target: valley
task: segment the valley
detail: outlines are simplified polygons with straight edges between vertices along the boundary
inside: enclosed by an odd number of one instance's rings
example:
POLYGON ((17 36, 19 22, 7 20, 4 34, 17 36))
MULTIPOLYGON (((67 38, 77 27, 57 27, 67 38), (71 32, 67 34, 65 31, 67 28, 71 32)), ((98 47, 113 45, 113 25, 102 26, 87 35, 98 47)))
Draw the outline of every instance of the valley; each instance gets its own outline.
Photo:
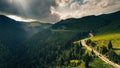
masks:
POLYGON ((97 16, 88 16, 81 18, 72 18, 64 20, 62 20, 54 24, 44 23, 36 21, 30 22, 22 22, 13 20, 3 15, 0 15, 0 68, 9 68, 7 67, 14 68, 112 68, 116 67, 115 63, 120 64, 120 19, 119 21, 120 15, 120 11, 117 12, 109 14, 105 14, 97 16), (90 38, 89 33, 93 33, 94 37, 90 38), (82 40, 82 39, 86 39, 87 40, 82 40), (104 63, 103 59, 104 60, 106 61, 104 63), (96 66, 100 65, 100 67, 96 66))

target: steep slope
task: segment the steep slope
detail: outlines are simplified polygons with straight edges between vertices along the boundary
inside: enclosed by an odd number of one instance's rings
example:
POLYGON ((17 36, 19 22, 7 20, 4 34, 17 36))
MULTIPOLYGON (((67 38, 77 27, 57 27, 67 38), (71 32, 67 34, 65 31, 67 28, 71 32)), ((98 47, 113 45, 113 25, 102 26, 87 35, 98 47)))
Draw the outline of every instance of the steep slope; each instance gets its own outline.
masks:
POLYGON ((17 59, 18 61, 18 58, 25 52, 23 52, 25 48, 23 47, 25 46, 22 46, 25 40, 26 40, 27 32, 24 30, 21 22, 18 22, 7 17, 3 15, 0 15, 0 68, 8 68, 9 64, 10 65, 12 66, 14 63, 14 66, 17 59))
POLYGON ((45 23, 33 22, 24 22, 16 21, 3 15, 0 15, 0 68, 29 68, 30 68, 28 64, 28 67, 26 67, 27 65, 27 64, 30 60, 27 53, 27 49, 25 45, 24 44, 27 39, 34 34, 48 28, 50 27, 48 26, 52 25, 47 23, 43 24, 45 23), (24 65, 25 63, 26 65, 24 65))
POLYGON ((3 15, 0 15, 0 39, 3 40, 9 40, 11 42, 15 42, 16 40, 16 42, 20 40, 20 39, 23 40, 24 39, 26 34, 25 30, 24 30, 21 22, 18 22, 7 17, 3 15))

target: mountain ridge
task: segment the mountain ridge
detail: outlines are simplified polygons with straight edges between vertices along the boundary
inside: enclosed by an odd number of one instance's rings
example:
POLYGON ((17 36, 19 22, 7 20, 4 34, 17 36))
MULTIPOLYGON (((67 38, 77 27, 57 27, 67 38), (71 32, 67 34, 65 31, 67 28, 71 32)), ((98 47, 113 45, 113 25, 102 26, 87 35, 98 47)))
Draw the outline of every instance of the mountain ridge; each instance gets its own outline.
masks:
MULTIPOLYGON (((103 30, 104 29, 105 29, 105 33, 108 29, 104 27, 108 27, 112 29, 114 27, 120 22, 119 17, 120 19, 120 12, 116 12, 116 13, 106 15, 96 16, 90 16, 80 19, 74 19, 73 17, 71 21, 71 19, 63 20, 57 23, 52 25, 50 28, 38 33, 31 37, 31 38, 28 42, 29 47, 28 45, 29 50, 28 50, 30 54, 38 57, 38 55, 44 55, 39 57, 40 59, 41 57, 41 61, 39 61, 40 63, 40 67, 46 67, 44 68, 51 66, 52 64, 54 68, 55 66, 56 68, 57 64, 61 64, 62 67, 62 64, 64 68, 65 63, 69 63, 67 64, 69 65, 70 60, 74 58, 75 59, 77 59, 77 55, 72 55, 76 57, 71 57, 69 53, 71 53, 72 48, 74 48, 73 42, 77 40, 84 39, 82 38, 88 37, 89 33, 91 32, 95 34, 95 36, 98 32, 103 30), (56 31, 56 32, 49 29, 58 30, 70 30, 75 32, 68 32, 56 31), (114 21, 117 21, 118 19, 118 22, 112 26, 111 26, 114 21), (35 51, 36 51, 37 54, 33 53, 32 50, 35 51), (34 47, 32 44, 32 43, 36 43, 34 47), (42 63, 42 62, 46 62, 47 63, 42 63), (61 61, 59 62, 56 61, 61 61), (38 53, 39 52, 41 53, 38 53), (50 57, 52 58, 49 58, 50 57), (69 58, 71 59, 68 59, 69 58), (45 60, 42 60, 43 59, 45 60)), ((120 29, 117 27, 115 28, 114 29, 120 29)), ((112 31, 114 31, 113 29, 112 31)), ((75 49, 77 49, 76 47, 75 49)))
MULTIPOLYGON (((57 23, 52 25, 52 26, 42 30, 34 34, 27 39, 23 39, 26 41, 20 44, 15 41, 22 41, 17 39, 21 38, 25 38, 27 34, 24 37, 24 30, 25 29, 21 28, 21 25, 15 25, 9 23, 9 21, 3 20, 2 20, 5 25, 1 24, 1 20, 0 23, 0 37, 5 38, 5 40, 6 40, 10 39, 10 42, 6 41, 0 39, 0 44, 1 42, 0 48, 4 49, 1 52, 0 50, 1 55, 0 60, 3 60, 1 61, 0 62, 0 67, 3 68, 7 68, 6 66, 13 68, 52 68, 61 67, 65 68, 69 66, 75 66, 69 62, 72 60, 83 62, 84 58, 86 54, 84 47, 82 49, 79 43, 78 45, 79 41, 76 43, 74 42, 76 41, 90 36, 88 36, 90 32, 95 33, 95 35, 100 32, 107 32, 109 29, 109 32, 114 31, 119 31, 119 25, 120 20, 119 19, 120 15, 120 11, 116 13, 110 14, 106 16, 107 15, 95 16, 90 16, 78 19, 74 19, 74 18, 61 21, 57 23), (15 29, 19 27, 21 29, 23 29, 23 31, 18 30, 20 29, 15 29), (59 30, 57 31, 53 31, 50 29, 59 30), (72 30, 70 31, 63 31, 65 30, 72 30), (11 42, 11 38, 13 42, 12 44, 11 42), (4 65, 3 62, 6 62, 4 65), (7 21, 7 25, 5 24, 7 21), (115 23, 113 22, 118 21, 115 23), (7 30, 8 31, 3 31, 5 30, 7 30), (18 37, 14 36, 17 35, 18 37), (116 30, 117 28, 118 30, 116 30), (118 27, 115 27, 116 26, 118 27), (10 28, 11 27, 13 28, 10 28), (113 28, 114 27, 116 28, 113 28), (59 31, 60 30, 62 31, 59 31), (3 32, 3 35, 2 33, 3 32), (7 33, 8 32, 10 33, 7 33), (8 44, 9 43, 11 44, 8 44)), ((25 25, 23 24, 22 25, 23 26, 29 29, 28 24, 25 23, 25 25), (26 26, 27 24, 27 27, 26 26)), ((38 25, 40 25, 38 21, 37 25, 36 22, 31 23, 34 25, 35 23, 35 27, 38 25)), ((13 21, 12 23, 14 23, 13 21)), ((44 26, 43 24, 42 26, 44 26)))
POLYGON ((90 31, 96 29, 97 29, 104 26, 105 25, 110 24, 112 21, 117 20, 119 19, 120 15, 120 11, 110 14, 105 14, 97 16, 91 15, 93 16, 88 16, 81 18, 69 18, 71 19, 62 20, 54 24, 51 28, 54 29, 65 29, 69 30, 76 29, 74 30, 79 29, 83 29, 81 30, 85 29, 88 31, 90 31), (93 29, 92 27, 93 25, 93 29), (87 30, 88 28, 89 30, 87 30), (98 27, 95 27, 96 26, 98 27))

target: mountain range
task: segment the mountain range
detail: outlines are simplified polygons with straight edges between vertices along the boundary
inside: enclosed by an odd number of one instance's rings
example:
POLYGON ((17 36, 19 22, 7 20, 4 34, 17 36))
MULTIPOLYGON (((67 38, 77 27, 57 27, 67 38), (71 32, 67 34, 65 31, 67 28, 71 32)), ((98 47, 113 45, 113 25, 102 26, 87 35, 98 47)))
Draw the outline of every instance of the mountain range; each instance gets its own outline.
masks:
MULTIPOLYGON (((105 14, 97 16, 89 16, 81 18, 72 18, 64 20, 62 20, 54 24, 45 23, 41 23, 37 21, 31 22, 22 22, 16 21, 7 17, 3 15, 0 15, 0 55, 1 53, 0 60, 0 68, 42 68, 55 68, 55 67, 60 65, 63 66, 69 65, 71 59, 79 59, 83 57, 78 57, 78 53, 77 55, 75 51, 77 49, 74 45, 73 42, 84 38, 89 37, 89 33, 91 32, 92 33, 97 37, 101 35, 113 34, 114 33, 120 34, 120 19, 119 21, 120 15, 120 11, 119 11, 111 14, 105 14), (71 57, 71 53, 75 55, 73 55, 71 57)), ((116 38, 119 39, 120 39, 120 37, 116 38)))

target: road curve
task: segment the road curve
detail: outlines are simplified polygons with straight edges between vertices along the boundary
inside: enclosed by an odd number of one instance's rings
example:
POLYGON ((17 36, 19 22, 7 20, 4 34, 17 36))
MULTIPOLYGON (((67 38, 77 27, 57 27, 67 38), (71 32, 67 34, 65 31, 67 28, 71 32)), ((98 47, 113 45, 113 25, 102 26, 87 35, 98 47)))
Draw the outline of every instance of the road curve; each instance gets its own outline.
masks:
POLYGON ((116 68, 120 68, 120 65, 117 64, 111 61, 103 55, 101 54, 97 51, 91 48, 91 47, 87 45, 85 39, 81 40, 81 42, 82 46, 86 47, 86 48, 91 51, 93 50, 93 51, 96 55, 97 56, 102 60, 108 64, 116 68))

